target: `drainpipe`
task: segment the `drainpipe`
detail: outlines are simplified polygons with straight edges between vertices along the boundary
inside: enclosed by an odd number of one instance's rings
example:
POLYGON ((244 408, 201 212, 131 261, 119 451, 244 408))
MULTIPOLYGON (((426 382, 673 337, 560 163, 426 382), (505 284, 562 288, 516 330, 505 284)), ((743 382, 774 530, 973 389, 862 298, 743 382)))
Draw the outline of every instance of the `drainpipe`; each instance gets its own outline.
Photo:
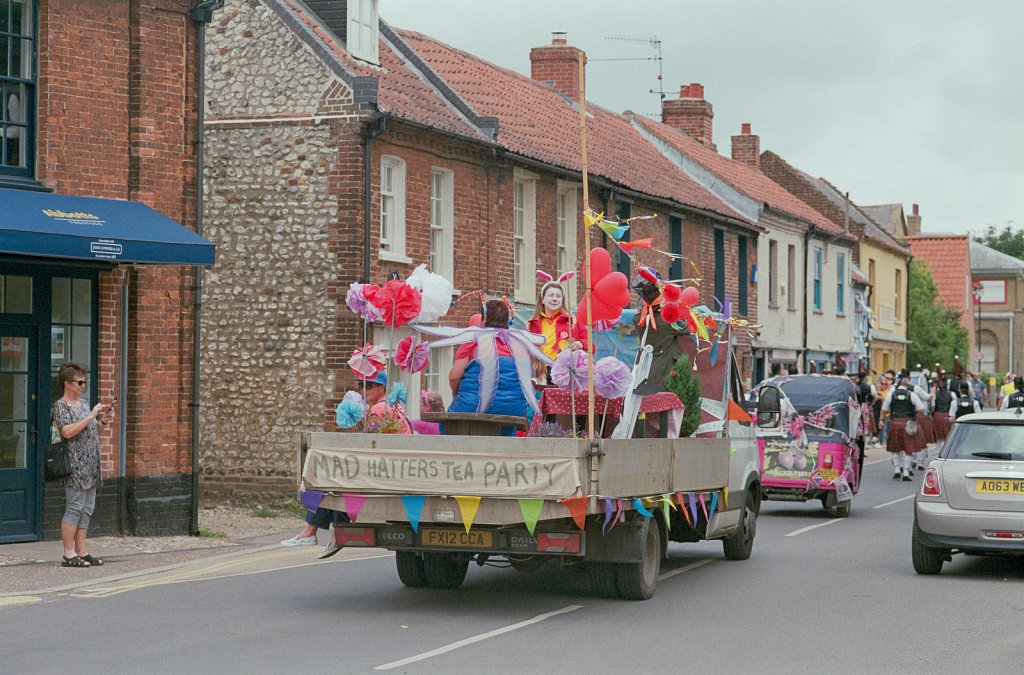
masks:
MULTIPOLYGON (((197 103, 195 152, 196 156, 195 227, 196 234, 203 236, 203 209, 205 110, 205 54, 206 26, 212 20, 214 11, 223 8, 224 0, 203 0, 193 5, 189 12, 190 19, 197 24, 197 103)), ((199 473, 200 451, 200 382, 202 267, 197 265, 194 269, 193 302, 193 325, 194 335, 192 357, 191 445, 191 509, 189 530, 192 535, 199 535, 199 473)))
POLYGON ((809 293, 807 284, 808 276, 807 272, 810 265, 809 252, 809 242, 812 236, 812 230, 808 229, 804 237, 804 244, 803 248, 804 256, 804 273, 805 277, 803 305, 803 331, 802 342, 804 347, 803 364, 803 371, 806 375, 808 371, 808 361, 807 357, 809 352, 808 345, 808 297, 809 293))
POLYGON ((372 197, 371 193, 372 187, 371 173, 372 165, 372 141, 385 131, 388 118, 386 114, 377 112, 373 115, 363 140, 364 182, 363 191, 364 195, 363 233, 364 237, 363 254, 363 283, 370 283, 372 229, 371 222, 372 197))

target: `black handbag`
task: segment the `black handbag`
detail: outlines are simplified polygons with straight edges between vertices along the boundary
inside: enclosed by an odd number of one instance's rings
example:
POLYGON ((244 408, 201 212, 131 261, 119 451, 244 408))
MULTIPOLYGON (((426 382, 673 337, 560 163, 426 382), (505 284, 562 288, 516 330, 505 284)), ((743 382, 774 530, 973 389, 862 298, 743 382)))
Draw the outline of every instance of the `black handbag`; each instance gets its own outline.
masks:
POLYGON ((71 459, 69 450, 54 421, 51 421, 51 441, 45 452, 44 476, 47 481, 56 481, 66 477, 72 473, 71 459))

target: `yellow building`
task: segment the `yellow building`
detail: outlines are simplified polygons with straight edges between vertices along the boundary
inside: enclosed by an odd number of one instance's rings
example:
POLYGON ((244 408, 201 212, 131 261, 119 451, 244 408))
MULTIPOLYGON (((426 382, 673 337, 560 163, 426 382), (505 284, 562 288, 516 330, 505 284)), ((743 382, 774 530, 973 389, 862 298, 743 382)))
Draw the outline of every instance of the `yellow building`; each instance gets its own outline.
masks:
POLYGON ((873 315, 871 345, 871 368, 877 372, 915 366, 907 363, 907 339, 908 275, 911 256, 909 247, 903 243, 909 235, 920 230, 920 217, 915 203, 912 215, 906 217, 901 204, 860 207, 872 221, 865 229, 860 248, 861 267, 870 284, 870 305, 873 315))

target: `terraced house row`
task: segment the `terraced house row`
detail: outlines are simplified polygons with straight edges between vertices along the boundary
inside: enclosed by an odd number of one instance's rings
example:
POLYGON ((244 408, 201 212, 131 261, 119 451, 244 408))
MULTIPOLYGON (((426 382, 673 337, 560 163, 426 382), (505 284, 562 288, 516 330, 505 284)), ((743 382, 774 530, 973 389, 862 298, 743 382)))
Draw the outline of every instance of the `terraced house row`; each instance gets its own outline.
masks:
MULTIPOLYGON (((12 460, 22 473, 1 486, 25 511, 0 537, 53 537, 59 515, 43 511, 40 454, 44 444, 28 433, 46 428, 53 370, 68 356, 84 360, 91 371, 93 400, 120 394, 121 422, 104 437, 104 496, 114 516, 94 523, 100 530, 148 531, 193 528, 199 475, 205 494, 284 496, 294 491, 294 448, 300 431, 333 429, 333 409, 351 382, 347 357, 367 339, 390 346, 403 331, 370 334, 345 307, 344 295, 351 281, 404 277, 421 262, 452 279, 458 291, 506 295, 524 309, 536 302, 536 268, 556 274, 582 268, 584 207, 621 219, 642 216, 628 234, 687 260, 638 249, 635 257, 667 278, 702 277, 702 302, 728 301, 734 314, 762 327, 752 334, 737 333, 741 371, 748 384, 762 379, 776 363, 795 371, 823 370, 840 358, 850 367, 899 368, 905 361, 908 250, 903 240, 914 221, 899 205, 859 206, 842 189, 763 150, 749 123, 736 131, 727 157, 713 145, 713 107, 700 83, 687 83, 664 105, 660 120, 586 101, 590 204, 583 204, 579 119, 581 53, 563 33, 530 51, 530 76, 499 67, 424 34, 391 26, 378 16, 378 0, 231 0, 198 3, 144 0, 125 10, 112 0, 93 3, 115 46, 89 63, 110 75, 89 95, 126 117, 102 143, 50 110, 73 110, 83 64, 51 40, 52 25, 82 31, 89 21, 71 2, 10 0, 0 7, 31 7, 32 19, 19 19, 39 58, 5 79, 5 86, 27 86, 29 104, 3 117, 4 128, 27 140, 4 154, 3 188, 53 196, 103 197, 154 208, 216 251, 216 260, 168 253, 159 261, 86 247, 55 266, 52 252, 4 245, 5 308, 0 309, 6 351, 12 325, 37 336, 23 344, 30 361, 5 355, 4 366, 26 374, 25 396, 36 395, 34 406, 0 410, 23 434, 12 460), (18 294, 27 275, 34 283, 32 312, 19 314, 18 294), (89 301, 89 312, 64 312, 60 294, 89 301), (160 520, 146 508, 157 503, 178 517, 160 520)), ((421 376, 392 375, 445 393, 452 353, 441 353, 421 376)), ((633 262, 601 236, 619 270, 631 275, 633 262)), ((463 325, 477 308, 460 302, 446 321, 463 325)), ((78 211, 57 201, 44 208, 78 211)))

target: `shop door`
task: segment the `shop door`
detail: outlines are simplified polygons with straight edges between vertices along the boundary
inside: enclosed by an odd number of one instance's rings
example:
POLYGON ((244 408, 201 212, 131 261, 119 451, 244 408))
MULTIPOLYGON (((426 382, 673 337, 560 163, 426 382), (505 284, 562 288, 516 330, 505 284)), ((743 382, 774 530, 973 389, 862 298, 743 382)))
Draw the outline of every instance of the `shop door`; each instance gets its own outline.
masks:
POLYGON ((35 326, 13 326, 0 324, 0 543, 35 540, 39 492, 42 488, 37 450, 40 445, 37 410, 37 340, 35 326))

